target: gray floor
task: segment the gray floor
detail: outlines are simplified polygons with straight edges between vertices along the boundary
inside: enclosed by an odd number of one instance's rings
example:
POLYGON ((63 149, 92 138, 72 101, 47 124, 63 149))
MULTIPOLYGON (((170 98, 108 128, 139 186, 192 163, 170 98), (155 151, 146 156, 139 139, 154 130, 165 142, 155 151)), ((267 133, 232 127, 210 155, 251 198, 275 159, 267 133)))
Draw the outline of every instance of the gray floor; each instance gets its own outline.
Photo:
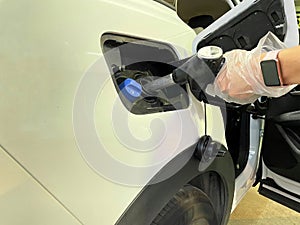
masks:
POLYGON ((238 206, 231 215, 230 220, 228 224, 231 225, 300 225, 300 214, 291 210, 288 208, 281 205, 262 196, 257 193, 257 188, 252 188, 243 199, 238 206))

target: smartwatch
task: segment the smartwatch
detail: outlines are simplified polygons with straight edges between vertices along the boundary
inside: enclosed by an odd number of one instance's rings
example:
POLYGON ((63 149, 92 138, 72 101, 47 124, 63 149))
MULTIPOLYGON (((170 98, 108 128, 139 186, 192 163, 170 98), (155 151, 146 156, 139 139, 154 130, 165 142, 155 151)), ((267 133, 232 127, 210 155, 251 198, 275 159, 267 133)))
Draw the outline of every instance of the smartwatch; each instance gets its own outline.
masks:
POLYGON ((282 76, 280 65, 280 63, 278 59, 278 54, 280 50, 274 50, 276 51, 271 51, 266 53, 265 57, 263 59, 260 63, 262 73, 265 85, 268 86, 281 86, 283 85, 282 76))

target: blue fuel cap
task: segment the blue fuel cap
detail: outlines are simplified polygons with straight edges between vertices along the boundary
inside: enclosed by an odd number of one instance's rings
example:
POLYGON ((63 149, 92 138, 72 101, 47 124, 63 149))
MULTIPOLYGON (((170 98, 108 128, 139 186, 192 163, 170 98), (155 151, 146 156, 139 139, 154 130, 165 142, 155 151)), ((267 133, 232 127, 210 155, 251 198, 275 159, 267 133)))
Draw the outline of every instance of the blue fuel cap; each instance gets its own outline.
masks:
POLYGON ((142 89, 141 85, 134 80, 130 78, 128 78, 122 82, 119 86, 120 89, 122 93, 130 102, 134 102, 137 98, 141 96, 142 90, 142 89))

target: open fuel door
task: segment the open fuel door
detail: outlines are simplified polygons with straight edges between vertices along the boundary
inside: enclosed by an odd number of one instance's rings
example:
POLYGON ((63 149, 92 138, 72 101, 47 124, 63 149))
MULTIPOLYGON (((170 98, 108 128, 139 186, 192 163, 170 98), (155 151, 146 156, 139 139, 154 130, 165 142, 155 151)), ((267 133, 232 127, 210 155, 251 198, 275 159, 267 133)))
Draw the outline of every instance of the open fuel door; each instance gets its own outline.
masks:
MULTIPOLYGON (((259 190, 260 194, 272 199, 293 209, 300 211, 300 88, 298 87, 284 97, 269 100, 269 109, 265 121, 265 129, 262 147, 262 169, 260 172, 261 182, 259 190)), ((201 32, 194 41, 193 47, 194 53, 203 46, 214 45, 221 47, 225 52, 236 48, 249 50, 255 47, 260 39, 268 32, 272 32, 289 47, 291 47, 299 44, 299 39, 294 0, 245 0, 230 10, 201 32)))

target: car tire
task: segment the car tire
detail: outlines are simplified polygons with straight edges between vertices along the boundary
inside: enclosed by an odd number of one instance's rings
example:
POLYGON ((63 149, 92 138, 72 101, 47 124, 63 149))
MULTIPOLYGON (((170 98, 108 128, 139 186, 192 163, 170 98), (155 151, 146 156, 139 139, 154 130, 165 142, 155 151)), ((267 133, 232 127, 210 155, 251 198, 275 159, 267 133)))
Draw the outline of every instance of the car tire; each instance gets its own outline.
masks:
POLYGON ((152 225, 214 225, 218 224, 217 218, 215 213, 214 208, 208 196, 201 190, 191 185, 187 185, 180 189, 167 204, 160 212, 151 224, 152 225))

